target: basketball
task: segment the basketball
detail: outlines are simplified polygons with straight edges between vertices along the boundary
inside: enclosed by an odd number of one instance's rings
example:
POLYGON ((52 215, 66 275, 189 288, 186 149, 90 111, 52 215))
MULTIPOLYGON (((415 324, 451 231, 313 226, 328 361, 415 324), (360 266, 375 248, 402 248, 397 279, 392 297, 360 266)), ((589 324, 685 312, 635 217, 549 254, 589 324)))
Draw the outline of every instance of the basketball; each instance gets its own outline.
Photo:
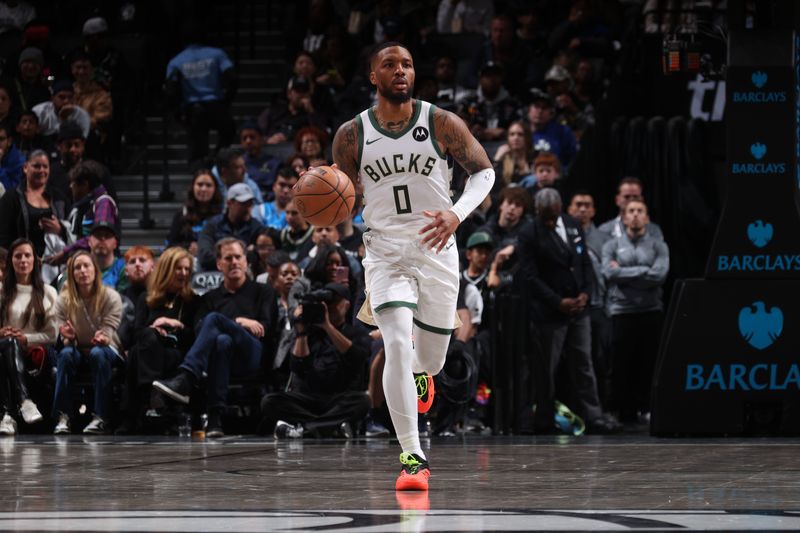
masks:
POLYGON ((340 223, 350 216, 355 202, 355 191, 353 183, 344 172, 330 166, 311 167, 293 187, 294 194, 293 199, 301 215, 311 224, 315 226, 332 226, 340 223))

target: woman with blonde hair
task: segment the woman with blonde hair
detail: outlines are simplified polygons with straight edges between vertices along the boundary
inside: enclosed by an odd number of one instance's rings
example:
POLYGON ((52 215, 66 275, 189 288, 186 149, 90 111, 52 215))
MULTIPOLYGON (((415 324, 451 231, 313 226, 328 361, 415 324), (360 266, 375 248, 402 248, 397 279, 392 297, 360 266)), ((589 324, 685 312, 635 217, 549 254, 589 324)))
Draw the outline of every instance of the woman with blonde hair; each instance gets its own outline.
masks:
POLYGON ((173 376, 194 340, 194 317, 200 300, 191 289, 193 257, 185 248, 171 247, 162 253, 151 276, 147 293, 141 295, 136 305, 136 315, 134 323, 134 334, 137 341, 128 354, 125 385, 122 403, 123 422, 116 434, 129 434, 139 431, 150 392, 152 381, 173 376))
POLYGON ((79 368, 88 362, 94 383, 94 395, 93 418, 82 432, 86 434, 105 434, 112 412, 112 367, 124 363, 120 341, 116 332, 120 324, 123 308, 121 298, 116 291, 103 285, 99 266, 89 251, 79 250, 67 262, 67 279, 57 301, 55 314, 63 346, 57 355, 57 367, 53 413, 59 417, 54 434, 70 434, 70 417, 73 411, 71 383, 79 368))
POLYGON ((11 244, 8 261, 0 288, 0 391, 4 416, 0 422, 0 435, 16 435, 17 424, 12 414, 20 413, 25 423, 32 424, 41 421, 43 417, 28 394, 26 361, 40 368, 45 356, 44 347, 56 341, 57 329, 54 314, 57 293, 51 286, 44 284, 41 273, 41 262, 35 253, 33 243, 27 239, 18 239, 11 244))

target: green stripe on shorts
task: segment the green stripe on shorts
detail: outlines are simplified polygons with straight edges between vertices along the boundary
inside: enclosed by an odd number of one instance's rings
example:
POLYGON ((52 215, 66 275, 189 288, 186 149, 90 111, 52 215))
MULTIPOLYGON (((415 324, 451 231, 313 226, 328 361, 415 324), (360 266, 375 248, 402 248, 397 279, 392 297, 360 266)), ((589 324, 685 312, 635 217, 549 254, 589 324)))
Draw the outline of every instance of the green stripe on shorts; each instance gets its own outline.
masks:
POLYGON ((451 335, 454 330, 455 329, 440 328, 429 325, 422 322, 415 318, 414 319, 414 324, 420 328, 427 331, 439 334, 446 335, 451 335))
POLYGON ((375 312, 379 312, 387 308, 405 307, 410 309, 417 310, 417 305, 416 303, 401 301, 390 301, 382 304, 378 306, 374 309, 375 312))

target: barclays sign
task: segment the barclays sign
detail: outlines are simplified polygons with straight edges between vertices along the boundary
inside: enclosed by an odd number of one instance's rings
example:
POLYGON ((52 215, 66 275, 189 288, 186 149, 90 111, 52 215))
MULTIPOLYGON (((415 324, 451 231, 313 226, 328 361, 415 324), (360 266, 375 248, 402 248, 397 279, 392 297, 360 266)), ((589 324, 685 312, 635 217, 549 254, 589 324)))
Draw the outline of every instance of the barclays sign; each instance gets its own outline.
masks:
MULTIPOLYGON (((758 254, 730 255, 720 254, 716 259, 717 271, 722 272, 800 272, 800 255, 794 254, 758 254)), ((766 247, 773 239, 775 231, 771 223, 759 219, 747 225, 747 238, 755 247, 760 249, 766 247)))
POLYGON ((781 162, 760 162, 767 155, 767 148, 766 144, 760 142, 756 142, 750 145, 750 154, 758 163, 746 162, 732 163, 731 173, 736 174, 771 174, 778 175, 786 173, 786 164, 781 162))
MULTIPOLYGON (((723 391, 736 390, 751 391, 768 390, 775 391, 800 389, 800 366, 796 363, 789 365, 774 363, 760 363, 753 365, 735 364, 687 364, 685 378, 685 391, 698 391, 719 390, 723 391)), ((741 309, 738 316, 738 329, 743 340, 758 350, 763 350, 773 345, 783 332, 784 316, 780 308, 773 306, 767 310, 766 304, 761 301, 756 301, 741 309)))
POLYGON ((767 85, 768 79, 768 74, 762 71, 754 71, 751 76, 751 81, 756 90, 754 91, 733 91, 731 94, 733 103, 749 103, 756 104, 785 103, 788 101, 787 91, 761 91, 767 85))

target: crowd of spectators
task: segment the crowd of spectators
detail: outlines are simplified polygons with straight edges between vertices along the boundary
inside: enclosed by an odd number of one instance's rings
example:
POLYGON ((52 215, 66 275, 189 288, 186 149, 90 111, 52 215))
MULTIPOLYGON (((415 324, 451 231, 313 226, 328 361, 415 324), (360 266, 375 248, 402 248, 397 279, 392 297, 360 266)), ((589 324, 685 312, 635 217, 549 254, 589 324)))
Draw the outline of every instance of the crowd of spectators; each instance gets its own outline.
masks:
MULTIPOLYGON (((0 92, 0 246, 7 250, 0 300, 0 379, 4 412, 0 434, 15 434, 19 420, 35 429, 47 413, 56 434, 80 429, 87 434, 147 432, 161 415, 199 407, 207 415, 206 436, 221 437, 233 419, 248 419, 247 429, 290 439, 313 435, 390 434, 380 385, 383 360, 381 335, 356 318, 363 301, 363 222, 358 214, 338 226, 314 227, 300 217, 291 190, 306 167, 331 163, 331 138, 339 124, 375 101, 364 60, 375 43, 398 39, 411 49, 417 65, 416 96, 458 114, 488 149, 497 173, 496 189, 460 227, 457 238, 463 253, 459 314, 462 318, 439 381, 441 397, 429 420, 421 416, 421 431, 444 435, 491 426, 492 336, 499 334, 486 313, 507 294, 527 294, 532 375, 526 385, 532 392, 530 428, 538 433, 558 432, 559 405, 568 404, 585 422, 586 432, 609 433, 648 419, 650 382, 663 312, 661 292, 669 267, 669 253, 658 225, 650 221, 641 182, 633 176, 621 179, 616 200, 620 215, 596 228, 593 196, 587 191, 567 191, 563 184, 603 96, 604 80, 612 69, 621 9, 617 2, 596 0, 512 2, 465 0, 413 4, 383 1, 342 11, 338 2, 312 0, 293 17, 288 39, 289 69, 274 101, 257 116, 234 118, 232 108, 239 82, 234 64, 193 19, 184 24, 185 47, 165 64, 164 97, 185 125, 192 178, 182 207, 175 213, 163 248, 151 249, 124 237, 111 171, 120 137, 116 111, 127 105, 119 85, 124 59, 108 43, 109 25, 103 17, 89 17, 82 26, 83 44, 61 56, 35 44, 36 14, 17 9, 22 42, 5 64, 0 92), (92 401, 74 398, 82 378, 93 391, 92 401), (218 146, 209 146, 209 130, 217 131, 218 146), (258 396, 230 393, 233 384, 258 396), (91 416, 80 416, 81 400, 91 416)), ((464 172, 454 168, 454 195, 458 195, 464 172)))

